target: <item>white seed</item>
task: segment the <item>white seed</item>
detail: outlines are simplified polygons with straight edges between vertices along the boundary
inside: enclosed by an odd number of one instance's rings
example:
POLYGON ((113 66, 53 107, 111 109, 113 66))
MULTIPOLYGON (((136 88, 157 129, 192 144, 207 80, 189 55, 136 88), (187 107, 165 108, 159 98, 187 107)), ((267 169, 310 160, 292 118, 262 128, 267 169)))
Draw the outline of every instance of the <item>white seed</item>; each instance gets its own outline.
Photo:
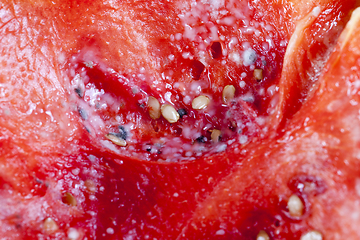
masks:
POLYGON ((193 98, 192 104, 192 108, 196 110, 199 110, 204 109, 209 105, 210 101, 211 100, 207 97, 202 95, 200 96, 199 96, 194 99, 193 98))
POLYGON ((164 118, 170 123, 174 123, 178 121, 180 117, 180 116, 173 106, 172 106, 168 104, 165 104, 161 106, 161 113, 164 118))
POLYGON ((97 190, 95 182, 92 180, 89 179, 85 181, 84 184, 88 192, 93 193, 95 193, 97 190))
POLYGON ((258 234, 256 240, 270 240, 269 235, 263 230, 261 230, 258 234))
POLYGON ((255 69, 253 73, 254 78, 258 81, 262 80, 263 78, 263 70, 261 69, 255 69))
POLYGON ((289 199, 287 204, 289 211, 290 215, 294 217, 299 217, 303 215, 304 205, 302 201, 297 195, 293 194, 289 199))
POLYGON ((301 236, 300 240, 322 240, 323 238, 321 233, 317 231, 313 230, 312 230, 301 236))
POLYGON ((222 94, 222 98, 224 103, 227 104, 233 99, 234 99, 235 93, 235 87, 232 85, 226 85, 223 90, 222 94))
POLYGON ((59 228, 56 222, 51 218, 46 218, 43 224, 43 228, 46 233, 51 234, 57 231, 59 228))
POLYGON ((147 103, 149 114, 152 119, 157 119, 161 116, 160 105, 159 101, 155 98, 151 96, 150 96, 147 103))
POLYGON ((214 129, 213 131, 212 129, 211 136, 211 140, 215 143, 219 142, 220 137, 221 135, 221 131, 216 129, 214 129))
POLYGON ((106 134, 105 137, 113 143, 119 146, 122 146, 123 147, 127 145, 127 142, 123 139, 113 134, 106 134))
POLYGON ((80 233, 77 229, 73 228, 69 228, 67 235, 68 233, 68 239, 71 240, 78 240, 80 237, 80 233))

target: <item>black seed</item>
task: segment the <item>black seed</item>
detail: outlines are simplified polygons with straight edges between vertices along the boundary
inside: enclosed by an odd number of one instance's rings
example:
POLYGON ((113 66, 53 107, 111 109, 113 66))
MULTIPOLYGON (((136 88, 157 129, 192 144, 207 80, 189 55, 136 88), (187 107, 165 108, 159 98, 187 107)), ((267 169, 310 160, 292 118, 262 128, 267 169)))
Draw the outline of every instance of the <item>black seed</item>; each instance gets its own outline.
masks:
POLYGON ((187 111, 185 109, 181 108, 182 109, 178 109, 177 111, 181 118, 185 115, 187 115, 187 111))
POLYGON ((83 96, 83 91, 79 88, 75 88, 75 91, 80 98, 84 97, 83 96))
POLYGON ((275 226, 278 227, 282 224, 281 223, 277 218, 274 223, 275 226))
POLYGON ((128 135, 128 134, 124 127, 123 126, 119 126, 118 128, 119 130, 119 134, 117 135, 116 136, 125 140, 127 139, 128 135))
POLYGON ((83 120, 87 120, 88 119, 88 115, 86 111, 79 107, 78 110, 78 112, 80 116, 83 120))
POLYGON ((208 140, 207 139, 205 136, 201 136, 199 137, 195 140, 199 143, 204 143, 208 140))
POLYGON ((88 127, 84 126, 86 131, 89 133, 91 133, 91 131, 88 127))
POLYGON ((43 184, 43 181, 35 177, 36 178, 34 178, 37 183, 42 184, 43 184))

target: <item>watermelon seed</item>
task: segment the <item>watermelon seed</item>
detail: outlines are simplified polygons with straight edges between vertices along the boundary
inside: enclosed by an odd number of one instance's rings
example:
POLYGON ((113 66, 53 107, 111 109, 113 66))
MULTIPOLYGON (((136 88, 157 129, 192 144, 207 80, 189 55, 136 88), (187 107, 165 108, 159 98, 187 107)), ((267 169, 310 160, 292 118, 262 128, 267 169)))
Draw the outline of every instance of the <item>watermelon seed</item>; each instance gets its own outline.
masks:
POLYGON ((263 230, 261 230, 258 234, 256 238, 256 240, 270 240, 270 238, 268 234, 263 230))
POLYGON ((79 98, 83 98, 84 94, 82 90, 78 87, 76 89, 75 87, 75 92, 76 92, 79 98))
POLYGON ((303 215, 304 205, 302 201, 297 195, 293 194, 289 199, 287 205, 287 206, 289 210, 290 215, 294 217, 301 217, 303 215))
POLYGON ((187 113, 185 109, 181 108, 182 109, 178 109, 177 111, 180 117, 181 118, 186 115, 187 115, 187 113))
POLYGON ((152 119, 156 119, 160 118, 161 114, 160 108, 160 104, 158 100, 155 98, 151 96, 150 96, 148 100, 147 107, 148 105, 149 110, 149 114, 152 119))
POLYGON ((93 193, 95 193, 97 189, 96 186, 95 182, 92 180, 89 179, 85 181, 84 184, 88 192, 93 193))
POLYGON ((43 228, 46 233, 51 234, 57 231, 59 228, 56 222, 51 218, 47 218, 44 220, 43 227, 43 228))
POLYGON ((317 231, 313 230, 312 230, 301 236, 300 240, 322 240, 323 238, 321 233, 317 231))
POLYGON ((254 78, 259 82, 263 79, 263 70, 261 69, 255 69, 253 73, 254 78))
POLYGON ((124 126, 118 126, 119 132, 120 133, 116 134, 117 136, 125 140, 127 139, 128 135, 127 131, 125 130, 124 126))
POLYGON ((174 123, 178 121, 180 117, 179 113, 176 111, 174 107, 168 104, 165 104, 161 106, 161 113, 164 118, 170 123, 174 123))
POLYGON ((205 136, 201 135, 200 137, 196 138, 196 141, 199 143, 204 143, 208 140, 207 139, 205 136))
POLYGON ((235 93, 235 87, 232 85, 226 85, 224 88, 222 93, 222 97, 224 104, 228 104, 230 101, 234 99, 235 93))
POLYGON ((88 115, 86 111, 79 107, 78 110, 78 112, 80 116, 83 120, 87 120, 88 119, 88 115))
POLYGON ((113 143, 119 146, 124 147, 128 144, 127 143, 121 136, 121 134, 117 133, 108 133, 110 134, 106 134, 105 137, 113 143))
POLYGON ((193 98, 192 104, 192 108, 196 110, 199 110, 204 109, 209 105, 210 101, 211 100, 207 97, 203 95, 199 96, 194 99, 193 98))
POLYGON ((212 130, 211 134, 211 138, 212 142, 216 143, 220 141, 221 133, 221 131, 216 129, 212 130))

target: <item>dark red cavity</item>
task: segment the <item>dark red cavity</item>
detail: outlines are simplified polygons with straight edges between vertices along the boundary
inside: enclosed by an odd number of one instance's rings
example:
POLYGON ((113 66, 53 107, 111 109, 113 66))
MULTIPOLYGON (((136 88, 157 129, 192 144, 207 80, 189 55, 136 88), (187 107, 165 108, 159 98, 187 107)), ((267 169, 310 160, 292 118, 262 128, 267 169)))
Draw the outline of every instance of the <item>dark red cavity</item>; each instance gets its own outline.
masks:
POLYGON ((214 59, 218 59, 218 58, 222 57, 222 47, 220 42, 213 42, 211 45, 211 55, 214 59))
POLYGON ((323 193, 326 191, 327 187, 326 183, 319 177, 310 175, 304 175, 299 175, 294 177, 289 181, 288 185, 291 190, 295 193, 303 194, 308 195, 313 195, 315 196, 323 193))
POLYGON ((205 68, 204 64, 197 60, 192 60, 190 63, 190 73, 193 79, 195 80, 199 80, 201 76, 201 75, 205 68))

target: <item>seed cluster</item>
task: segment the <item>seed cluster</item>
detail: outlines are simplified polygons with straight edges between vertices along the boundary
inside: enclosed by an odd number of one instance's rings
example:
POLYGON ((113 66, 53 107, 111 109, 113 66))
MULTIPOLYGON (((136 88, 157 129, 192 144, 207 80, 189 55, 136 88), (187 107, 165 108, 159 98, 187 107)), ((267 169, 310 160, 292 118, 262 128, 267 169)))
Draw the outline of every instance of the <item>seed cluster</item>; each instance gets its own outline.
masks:
MULTIPOLYGON (((153 96, 149 96, 147 101, 147 105, 148 113, 151 119, 156 120, 162 117, 170 123, 175 123, 188 114, 186 109, 182 108, 176 109, 172 104, 166 103, 161 104, 159 100, 153 96)), ((127 146, 126 135, 124 138, 123 134, 127 134, 124 128, 119 128, 119 133, 109 133, 105 135, 105 138, 110 141, 114 144, 123 147, 127 146)), ((191 108, 194 110, 202 110, 206 109, 210 105, 211 101, 209 97, 205 95, 200 95, 191 100, 191 108)), ((222 100, 224 104, 228 104, 235 98, 235 94, 236 90, 234 85, 226 85, 222 92, 222 100)), ((213 129, 208 131, 211 133, 211 140, 213 143, 217 143, 220 141, 222 134, 221 130, 213 129)), ((214 54, 221 55, 221 45, 217 44, 214 44, 214 54)), ((204 136, 200 136, 203 138, 197 138, 196 141, 201 143, 209 140, 204 136)))
MULTIPOLYGON (((185 108, 176 109, 173 105, 166 103, 161 105, 158 99, 150 95, 147 102, 148 111, 150 118, 154 120, 158 119, 162 116, 165 119, 170 123, 175 123, 179 121, 179 119, 188 114, 185 108)), ((209 97, 204 95, 201 95, 196 97, 192 100, 191 105, 192 109, 197 110, 201 110, 205 109, 209 106, 211 101, 209 97)), ((223 90, 222 95, 222 99, 224 104, 228 104, 230 102, 234 99, 236 88, 232 85, 226 85, 223 90)), ((210 131, 211 133, 211 141, 215 143, 219 142, 221 137, 221 131, 217 129, 214 129, 210 131)), ((109 134, 105 136, 111 141, 116 144, 120 146, 126 146, 126 142, 118 139, 113 134, 109 134)), ((218 47, 216 44, 214 47, 218 47)))
MULTIPOLYGON (((158 119, 161 115, 167 120, 171 123, 177 122, 180 118, 187 114, 185 109, 180 109, 176 110, 172 105, 166 104, 160 105, 160 103, 157 99, 152 96, 150 96, 148 100, 148 104, 147 104, 150 117, 153 119, 158 119)), ((192 100, 192 109, 196 110, 200 110, 204 109, 208 107, 210 103, 210 98, 204 95, 200 95, 192 100)), ((226 104, 233 100, 235 96, 235 87, 232 85, 228 85, 223 88, 222 96, 223 102, 226 104)))
MULTIPOLYGON (((183 108, 176 110, 174 106, 171 105, 166 103, 162 105, 160 103, 155 97, 151 96, 150 96, 147 103, 149 115, 153 120, 160 118, 160 116, 162 116, 170 123, 175 123, 181 118, 188 113, 183 108)), ((204 95, 200 95, 192 100, 192 109, 197 110, 201 110, 207 108, 210 103, 210 98, 204 95)), ((231 85, 234 90, 233 89, 233 94, 225 93, 226 97, 230 99, 234 97, 235 88, 231 85)), ((232 92, 231 88, 230 91, 228 85, 226 88, 226 92, 232 92)))

